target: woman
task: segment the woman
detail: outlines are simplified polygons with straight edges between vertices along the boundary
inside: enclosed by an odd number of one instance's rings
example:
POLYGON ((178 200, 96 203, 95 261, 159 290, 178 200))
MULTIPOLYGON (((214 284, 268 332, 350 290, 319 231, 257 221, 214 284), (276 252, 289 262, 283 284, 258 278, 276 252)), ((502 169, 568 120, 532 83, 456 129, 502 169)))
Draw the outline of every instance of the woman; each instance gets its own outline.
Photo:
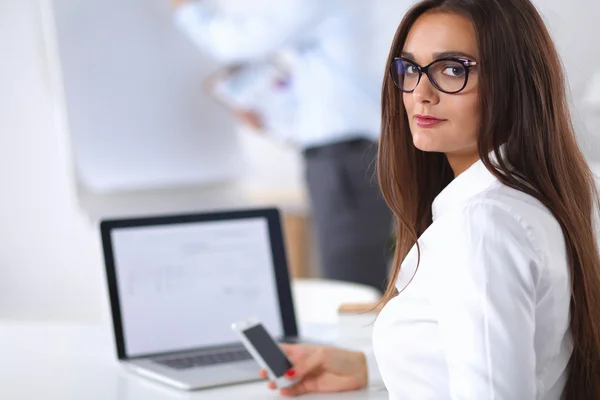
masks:
MULTIPOLYGON (((578 148, 569 115, 560 60, 540 16, 528 0, 424 0, 410 10, 399 27, 390 54, 391 73, 385 78, 383 92, 383 130, 379 153, 379 173, 383 193, 396 218, 398 231, 394 271, 374 328, 373 345, 378 367, 392 399, 600 399, 600 262, 593 225, 593 213, 598 209, 593 177, 578 148)), ((360 353, 325 347, 286 346, 286 350, 297 366, 290 374, 302 378, 299 384, 281 394, 350 390, 368 384, 368 357, 360 353)))

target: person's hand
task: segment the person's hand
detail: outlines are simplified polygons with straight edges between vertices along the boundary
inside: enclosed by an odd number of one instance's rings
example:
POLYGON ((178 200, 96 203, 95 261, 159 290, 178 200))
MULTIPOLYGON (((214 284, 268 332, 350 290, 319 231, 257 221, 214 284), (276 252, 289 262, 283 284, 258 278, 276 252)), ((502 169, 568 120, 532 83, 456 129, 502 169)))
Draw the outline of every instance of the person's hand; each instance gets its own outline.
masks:
POLYGON ((261 115, 254 111, 250 110, 237 110, 236 113, 236 117, 244 123, 257 130, 264 130, 264 124, 261 115))
POLYGON ((171 4, 173 8, 178 8, 178 7, 190 2, 192 0, 171 0, 171 4))
MULTIPOLYGON (((287 377, 301 379, 294 386, 281 389, 280 394, 286 396, 294 396, 306 393, 323 392, 335 392, 355 390, 365 387, 368 382, 366 359, 363 353, 345 350, 332 347, 308 345, 292 345, 282 344, 281 347, 288 356, 295 367, 286 374, 287 377)), ((268 378, 266 370, 260 370, 259 374, 264 378, 268 378)), ((277 389, 273 382, 268 382, 268 388, 277 389)))

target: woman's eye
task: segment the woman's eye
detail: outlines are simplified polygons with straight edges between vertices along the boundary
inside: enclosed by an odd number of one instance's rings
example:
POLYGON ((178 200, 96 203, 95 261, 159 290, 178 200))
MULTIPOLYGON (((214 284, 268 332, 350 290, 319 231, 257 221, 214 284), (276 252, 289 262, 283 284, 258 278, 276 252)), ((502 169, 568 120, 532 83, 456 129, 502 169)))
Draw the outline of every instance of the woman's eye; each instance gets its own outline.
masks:
POLYGON ((405 73, 410 74, 416 74, 417 72, 417 68, 415 66, 411 65, 407 65, 406 67, 405 65, 405 73))
POLYGON ((460 77, 464 75, 465 73, 465 68, 461 66, 452 65, 448 65, 443 68, 443 74, 453 77, 460 77))

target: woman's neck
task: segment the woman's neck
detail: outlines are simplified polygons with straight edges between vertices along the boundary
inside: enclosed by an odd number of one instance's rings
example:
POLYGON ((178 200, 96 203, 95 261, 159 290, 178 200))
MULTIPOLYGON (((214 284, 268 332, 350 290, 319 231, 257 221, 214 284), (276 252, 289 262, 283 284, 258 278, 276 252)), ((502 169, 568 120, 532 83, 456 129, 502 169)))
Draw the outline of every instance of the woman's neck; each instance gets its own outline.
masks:
POLYGON ((475 163, 480 160, 479 153, 459 154, 452 154, 446 153, 447 160, 453 171, 455 179, 457 177, 471 167, 475 163))

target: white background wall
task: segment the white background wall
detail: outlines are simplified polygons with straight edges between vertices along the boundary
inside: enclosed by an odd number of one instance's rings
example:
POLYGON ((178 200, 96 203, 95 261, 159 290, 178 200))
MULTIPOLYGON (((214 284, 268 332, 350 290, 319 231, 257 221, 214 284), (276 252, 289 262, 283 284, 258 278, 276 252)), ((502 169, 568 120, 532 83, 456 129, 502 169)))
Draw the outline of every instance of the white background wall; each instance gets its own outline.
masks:
POLYGON ((55 129, 49 92, 39 9, 36 0, 7 0, 0 2, 0 118, 0 182, 1 186, 0 217, 0 316, 17 318, 29 316, 44 318, 58 316, 66 318, 99 318, 102 314, 103 287, 97 284, 103 280, 99 247, 95 230, 79 211, 76 200, 66 137, 55 129))
MULTIPOLYGON (((89 219, 81 209, 77 199, 77 188, 73 180, 68 140, 65 133, 55 128, 44 49, 38 0, 1 0, 0 5, 0 284, 0 318, 75 319, 99 320, 108 317, 104 284, 104 274, 95 222, 89 219)), ((279 148, 269 141, 246 134, 241 134, 247 165, 244 182, 246 186, 293 192, 302 190, 301 164, 298 155, 292 150, 279 148)), ((584 71, 577 70, 577 97, 584 91, 591 67, 600 68, 600 62, 590 63, 600 52, 580 54, 593 40, 585 34, 600 37, 596 24, 590 24, 589 15, 600 16, 600 4, 592 0, 566 5, 556 2, 556 7, 581 7, 570 12, 554 13, 554 18, 565 23, 556 29, 565 33, 558 46, 570 57, 566 67, 588 61, 584 71)), ((587 114, 581 119, 589 132, 597 132, 600 127, 600 117, 587 114)), ((205 191, 202 198, 218 202, 219 191, 205 191)), ((587 155, 596 156, 596 144, 586 146, 587 155)), ((597 143, 599 134, 587 134, 588 143, 597 143)))

